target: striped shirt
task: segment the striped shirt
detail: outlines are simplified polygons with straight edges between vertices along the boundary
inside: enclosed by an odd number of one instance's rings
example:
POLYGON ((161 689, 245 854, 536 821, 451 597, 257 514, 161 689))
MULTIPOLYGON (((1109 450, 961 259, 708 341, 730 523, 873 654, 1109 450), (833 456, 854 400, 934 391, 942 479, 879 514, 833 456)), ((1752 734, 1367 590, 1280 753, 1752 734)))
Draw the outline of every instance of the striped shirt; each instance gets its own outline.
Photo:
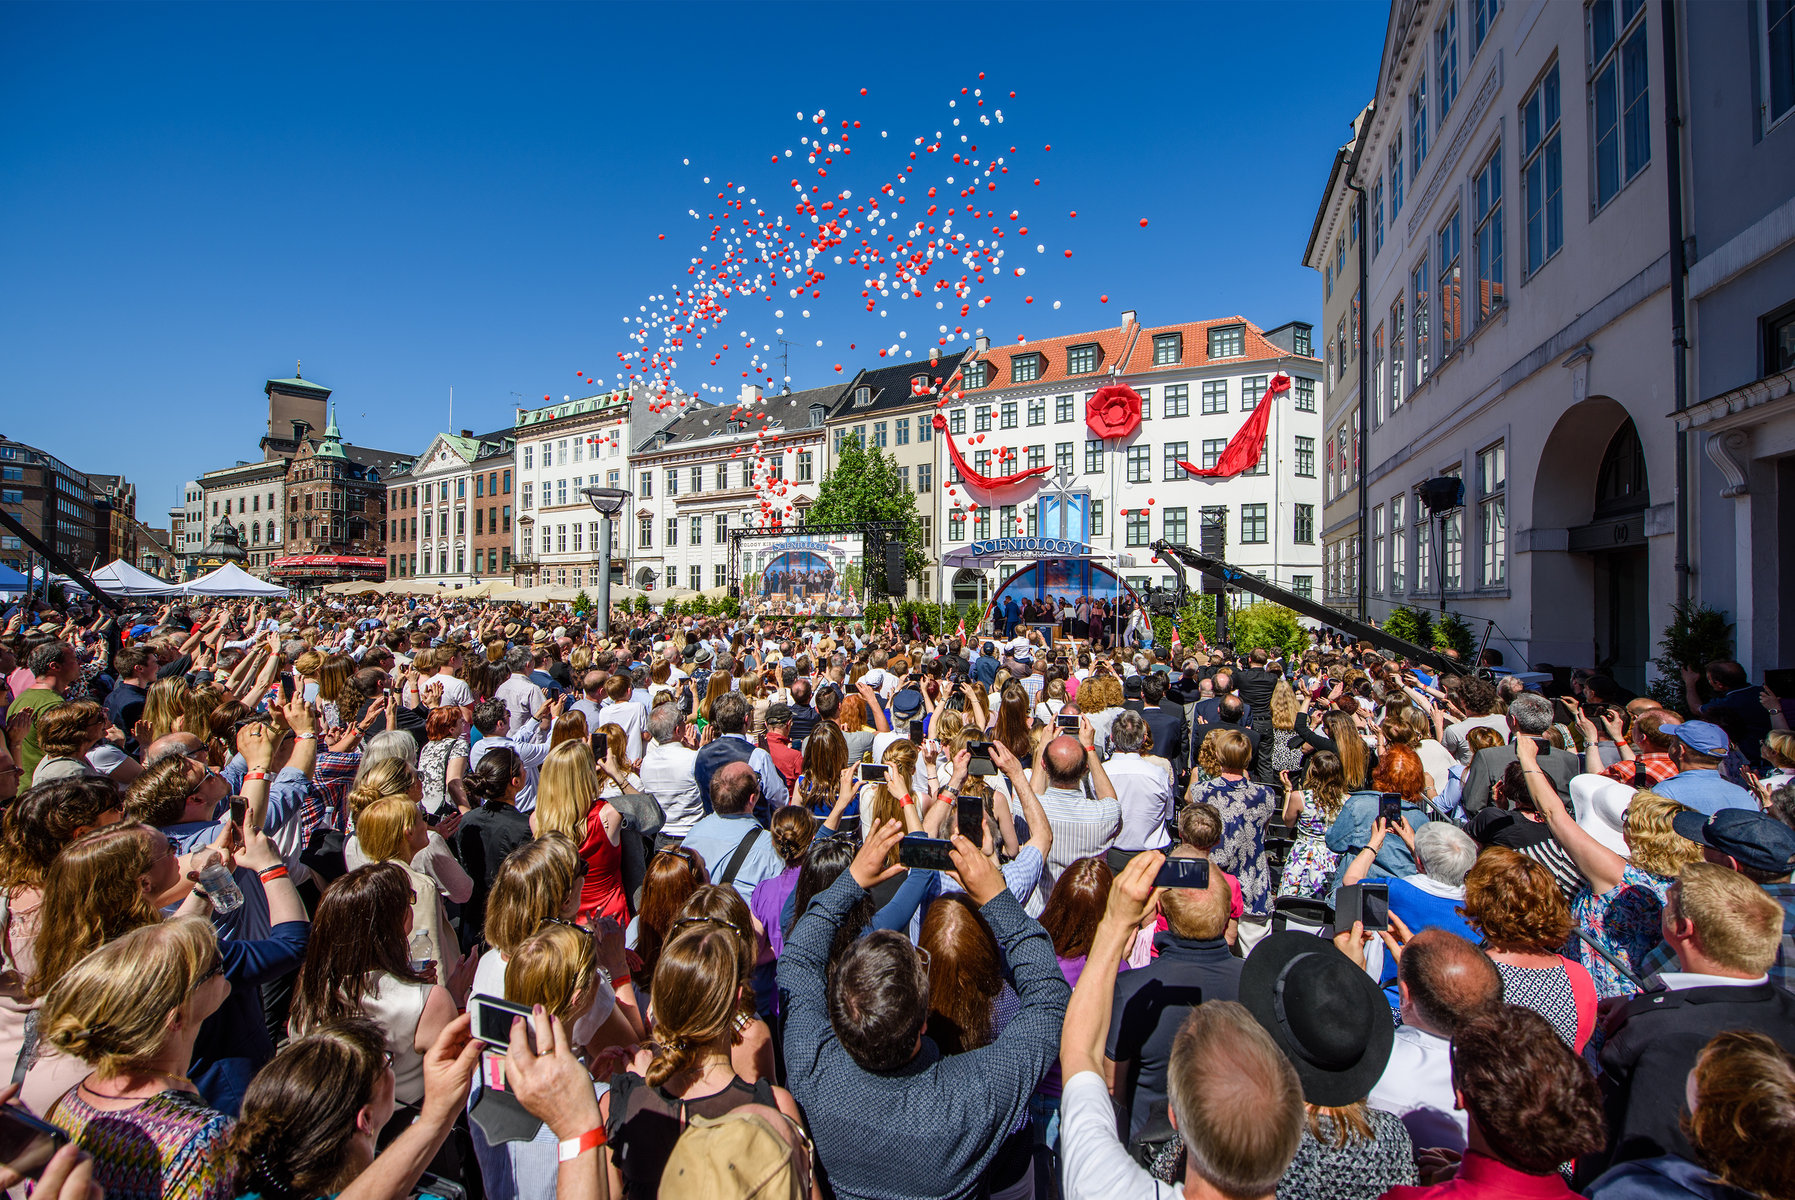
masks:
POLYGON ((1114 844, 1122 828, 1122 812, 1119 800, 1092 798, 1082 789, 1048 787, 1039 798, 1053 832, 1053 839, 1042 884, 1042 891, 1050 892, 1062 870, 1078 859, 1102 854, 1114 844))

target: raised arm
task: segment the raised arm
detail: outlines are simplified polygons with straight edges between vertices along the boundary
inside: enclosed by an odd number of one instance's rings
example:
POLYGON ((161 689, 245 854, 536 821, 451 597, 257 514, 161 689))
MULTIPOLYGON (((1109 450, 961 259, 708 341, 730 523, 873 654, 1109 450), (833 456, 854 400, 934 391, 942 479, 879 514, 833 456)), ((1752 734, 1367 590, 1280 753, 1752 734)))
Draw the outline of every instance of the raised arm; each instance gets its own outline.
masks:
MULTIPOLYGON (((1006 775, 1021 806, 1030 835, 1027 845, 1034 846, 1045 861, 1050 851, 1053 838, 1051 825, 1039 800, 1028 774, 1010 751, 999 743, 992 744, 992 760, 1006 775)), ((1015 843, 1014 824, 1007 805, 997 805, 1000 825, 1007 825, 1006 846, 1015 843)))
POLYGON ((1064 1081, 1084 1072, 1105 1073, 1107 1036, 1110 1027, 1116 976, 1125 952, 1133 941, 1153 893, 1153 881, 1165 857, 1155 850, 1136 855, 1112 884, 1105 912, 1087 956, 1084 971, 1066 1007, 1060 1042, 1060 1065, 1064 1081))
POLYGON ((1084 749, 1093 785, 1093 789, 1098 799, 1105 800, 1113 800, 1117 798, 1113 786, 1104 769, 1101 754, 1096 750, 1094 729, 1087 717, 1080 716, 1079 740, 1084 749))
POLYGON ((1516 740, 1517 756, 1522 765, 1530 795, 1553 836, 1565 849, 1598 897, 1621 885, 1627 863, 1625 859, 1596 840, 1572 819, 1552 782, 1538 766, 1537 751, 1531 738, 1522 737, 1516 740))

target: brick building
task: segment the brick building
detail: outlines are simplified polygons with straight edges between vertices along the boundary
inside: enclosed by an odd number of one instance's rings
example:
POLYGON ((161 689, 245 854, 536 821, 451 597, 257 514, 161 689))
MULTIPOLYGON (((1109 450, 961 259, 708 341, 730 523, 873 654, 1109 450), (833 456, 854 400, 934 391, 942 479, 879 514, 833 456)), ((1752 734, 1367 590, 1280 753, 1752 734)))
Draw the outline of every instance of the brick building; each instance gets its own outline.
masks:
POLYGON ((357 580, 381 581, 386 577, 385 537, 386 490, 380 466, 351 459, 333 414, 321 438, 300 437, 285 470, 286 533, 281 556, 268 564, 270 577, 289 586, 316 586, 324 583, 357 580))
MULTIPOLYGON (((112 561, 101 557, 109 549, 111 537, 108 510, 95 503, 94 487, 88 476, 38 448, 0 437, 0 507, 70 563, 82 569, 112 561)), ((0 529, 0 563, 24 571, 32 553, 12 531, 0 529)))

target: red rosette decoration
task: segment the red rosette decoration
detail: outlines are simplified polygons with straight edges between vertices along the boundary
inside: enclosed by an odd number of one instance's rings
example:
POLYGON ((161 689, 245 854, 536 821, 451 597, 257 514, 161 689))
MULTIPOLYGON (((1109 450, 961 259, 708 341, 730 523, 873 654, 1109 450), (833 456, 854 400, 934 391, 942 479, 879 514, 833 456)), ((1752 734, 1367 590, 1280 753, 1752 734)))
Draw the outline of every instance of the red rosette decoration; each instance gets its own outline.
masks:
POLYGON ((1108 385, 1095 392, 1087 402, 1086 415, 1087 428, 1097 437, 1103 439, 1120 439, 1133 434, 1140 426, 1142 418, 1142 399, 1133 389, 1125 385, 1108 385))

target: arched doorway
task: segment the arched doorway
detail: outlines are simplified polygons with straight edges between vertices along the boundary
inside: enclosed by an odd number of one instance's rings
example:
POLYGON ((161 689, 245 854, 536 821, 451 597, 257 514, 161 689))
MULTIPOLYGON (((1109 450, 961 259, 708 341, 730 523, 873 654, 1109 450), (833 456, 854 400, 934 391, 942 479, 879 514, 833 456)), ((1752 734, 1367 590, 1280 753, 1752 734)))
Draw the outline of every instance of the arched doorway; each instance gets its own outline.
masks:
POLYGON ((982 610, 988 594, 988 584, 983 572, 973 568, 960 568, 954 575, 951 583, 953 603, 958 607, 970 605, 982 610))
POLYGON ((1650 650, 1648 590, 1649 557, 1643 532, 1643 518, 1649 495, 1645 457, 1636 426, 1629 420, 1611 437, 1598 469, 1592 522, 1584 528, 1571 530, 1573 550, 1583 543, 1595 564, 1594 591, 1596 622, 1597 665, 1607 667, 1622 685, 1641 693, 1646 687, 1644 664, 1650 650))
POLYGON ((635 572, 635 586, 642 591, 652 590, 657 580, 658 576, 650 567, 642 566, 635 572))

